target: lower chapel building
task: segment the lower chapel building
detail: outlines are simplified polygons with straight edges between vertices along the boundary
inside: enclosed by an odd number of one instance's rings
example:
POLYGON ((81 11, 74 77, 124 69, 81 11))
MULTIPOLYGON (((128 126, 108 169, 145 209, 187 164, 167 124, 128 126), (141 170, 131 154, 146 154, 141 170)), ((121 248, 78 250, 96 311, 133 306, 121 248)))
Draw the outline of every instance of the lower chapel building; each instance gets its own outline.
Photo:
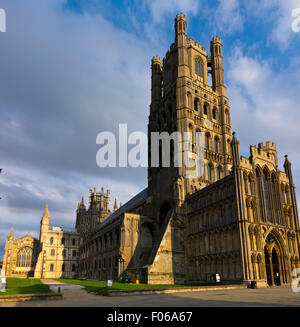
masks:
MULTIPOLYGON (((46 206, 41 222, 40 239, 36 240, 29 235, 15 240, 13 232, 7 238, 3 267, 7 276, 64 277, 76 277, 102 280, 111 279, 116 280, 125 275, 132 279, 154 284, 181 283, 204 283, 214 274, 219 273, 222 281, 245 283, 256 281, 259 286, 290 283, 294 269, 299 267, 299 222, 295 189, 290 160, 285 156, 284 171, 279 169, 275 143, 267 142, 250 147, 250 157, 240 156, 239 141, 231 129, 229 100, 226 95, 221 39, 215 36, 210 43, 210 52, 186 35, 186 17, 181 14, 175 17, 175 39, 162 61, 158 56, 152 58, 151 101, 148 125, 149 139, 151 132, 191 132, 191 136, 186 142, 190 160, 196 162, 196 132, 203 132, 205 141, 204 158, 204 173, 199 177, 187 177, 186 166, 151 167, 151 146, 149 150, 148 187, 119 208, 116 203, 110 212, 110 192, 90 190, 88 209, 83 200, 78 204, 76 215, 76 232, 69 232, 49 226, 49 212, 46 206), (212 85, 208 85, 210 74, 212 85)), ((177 156, 184 156, 183 151, 175 152, 171 145, 170 155, 173 163, 177 156)))

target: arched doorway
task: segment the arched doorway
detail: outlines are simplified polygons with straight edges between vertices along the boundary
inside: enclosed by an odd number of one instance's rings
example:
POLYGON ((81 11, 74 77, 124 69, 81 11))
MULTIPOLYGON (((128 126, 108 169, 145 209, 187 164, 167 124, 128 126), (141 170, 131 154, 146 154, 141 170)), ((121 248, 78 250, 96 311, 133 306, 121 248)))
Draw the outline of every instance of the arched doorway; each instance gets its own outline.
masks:
POLYGON ((284 253, 286 253, 284 246, 282 242, 280 242, 279 236, 272 232, 268 234, 268 235, 265 241, 264 250, 265 268, 266 276, 266 280, 269 286, 275 285, 279 286, 283 283, 288 282, 288 277, 286 274, 286 269, 287 265, 284 253))

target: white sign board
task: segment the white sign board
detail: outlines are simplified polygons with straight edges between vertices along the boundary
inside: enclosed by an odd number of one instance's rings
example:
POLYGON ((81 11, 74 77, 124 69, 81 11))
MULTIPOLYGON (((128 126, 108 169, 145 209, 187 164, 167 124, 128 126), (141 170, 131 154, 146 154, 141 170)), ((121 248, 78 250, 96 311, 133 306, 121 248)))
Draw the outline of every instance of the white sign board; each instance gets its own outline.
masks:
POLYGON ((221 281, 220 274, 216 274, 216 282, 220 282, 221 281))
POLYGON ((113 282, 111 281, 113 280, 108 280, 107 282, 107 286, 110 287, 111 287, 113 282))
POLYGON ((0 290, 1 292, 5 292, 6 288, 6 282, 5 271, 3 270, 1 270, 0 275, 0 290))

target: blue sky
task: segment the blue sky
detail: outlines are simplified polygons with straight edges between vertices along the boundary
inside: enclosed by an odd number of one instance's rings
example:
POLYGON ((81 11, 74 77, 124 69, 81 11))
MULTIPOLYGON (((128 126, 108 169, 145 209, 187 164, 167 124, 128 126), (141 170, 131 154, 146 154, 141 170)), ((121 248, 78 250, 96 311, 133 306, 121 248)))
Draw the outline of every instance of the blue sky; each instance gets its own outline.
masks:
POLYGON ((75 209, 83 194, 87 203, 88 190, 93 187, 110 189, 112 205, 115 198, 120 202, 125 202, 146 186, 146 169, 101 169, 97 167, 95 158, 97 153, 96 136, 101 131, 116 131, 119 123, 127 123, 129 131, 146 131, 150 100, 150 67, 152 55, 164 56, 174 38, 173 24, 176 14, 182 12, 187 16, 187 31, 189 36, 209 49, 209 42, 216 34, 223 40, 224 72, 231 108, 232 126, 240 140, 242 154, 249 155, 249 146, 270 140, 277 143, 280 170, 283 164, 284 154, 288 154, 293 166, 296 187, 300 186, 300 133, 299 124, 300 34, 292 31, 291 9, 300 7, 300 0, 254 0, 248 1, 226 0, 207 1, 201 0, 159 0, 119 1, 83 0, 0 0, 0 7, 7 11, 7 32, 0 34, 0 108, 1 112, 0 129, 0 166, 3 170, 0 179, 0 256, 2 256, 6 236, 13 225, 16 236, 22 236, 29 230, 33 236, 38 237, 40 219, 44 206, 48 202, 52 224, 73 227, 75 222, 75 209))

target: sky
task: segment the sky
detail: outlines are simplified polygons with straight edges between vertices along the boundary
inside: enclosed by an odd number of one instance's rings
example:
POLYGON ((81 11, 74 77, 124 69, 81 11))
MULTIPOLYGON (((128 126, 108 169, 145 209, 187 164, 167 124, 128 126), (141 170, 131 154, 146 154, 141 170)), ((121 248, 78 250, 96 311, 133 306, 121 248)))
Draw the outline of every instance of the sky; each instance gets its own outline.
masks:
POLYGON ((0 7, 6 11, 6 33, 0 33, 0 167, 2 171, 0 179, 0 261, 3 255, 6 237, 13 226, 15 236, 20 237, 28 232, 38 239, 41 216, 45 205, 49 205, 51 225, 74 229, 77 205, 83 195, 87 206, 89 188, 96 187, 111 191, 111 208, 115 199, 123 204, 147 185, 147 168, 99 168, 96 163, 96 154, 100 146, 96 144, 96 137, 102 130, 117 133, 119 124, 128 124, 128 132, 141 131, 146 133, 149 112, 151 85, 151 58, 157 55, 163 58, 174 38, 174 19, 177 13, 184 13, 187 18, 187 35, 209 49, 209 41, 216 35, 222 38, 225 81, 231 108, 231 124, 240 142, 241 154, 249 156, 249 146, 272 140, 277 144, 279 167, 283 171, 284 154, 288 154, 292 164, 296 188, 300 186, 300 107, 299 83, 300 79, 300 32, 294 32, 291 27, 294 19, 291 15, 293 8, 300 8, 300 0, 214 0, 125 0, 121 1, 83 0, 0 0, 0 7))

